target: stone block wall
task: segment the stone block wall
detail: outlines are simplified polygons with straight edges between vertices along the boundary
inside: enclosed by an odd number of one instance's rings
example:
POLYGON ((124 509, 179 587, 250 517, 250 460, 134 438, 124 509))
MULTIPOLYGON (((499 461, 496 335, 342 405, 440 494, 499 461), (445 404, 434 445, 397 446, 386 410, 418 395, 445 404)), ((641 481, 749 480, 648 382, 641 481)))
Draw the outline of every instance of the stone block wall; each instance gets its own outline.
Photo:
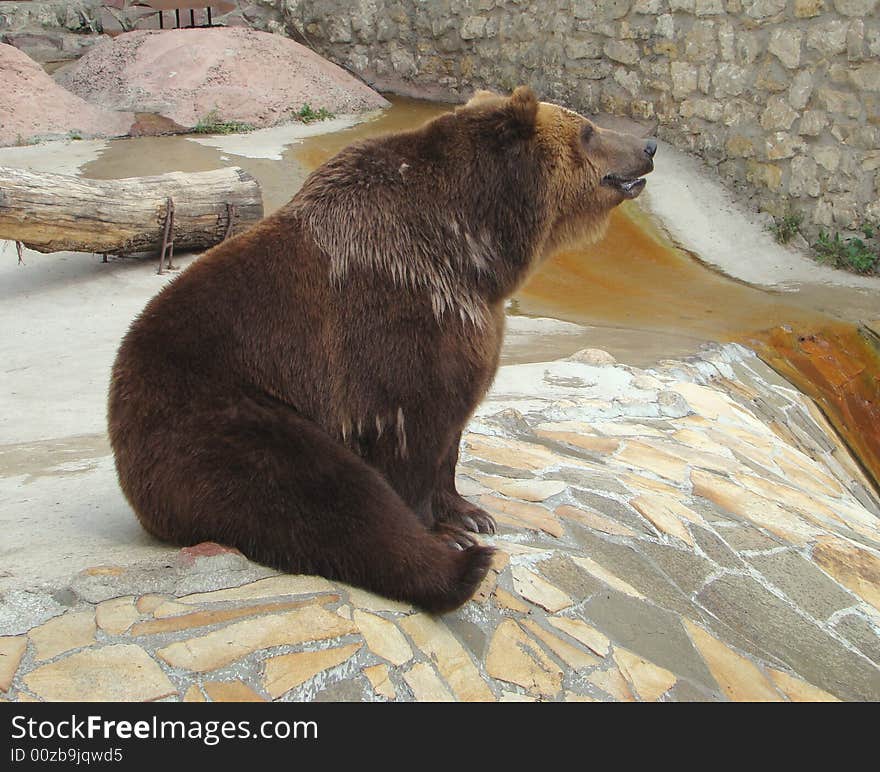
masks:
POLYGON ((7 30, 27 28, 33 29, 40 28, 55 30, 62 29, 75 32, 96 32, 101 30, 98 21, 101 3, 96 0, 72 0, 68 2, 61 0, 44 0, 31 2, 0 2, 0 30, 7 30))
POLYGON ((101 39, 101 4, 93 0, 73 0, 69 3, 58 0, 45 0, 41 2, 0 2, 0 43, 10 44, 20 49, 39 62, 58 62, 78 58, 92 45, 101 39))
POLYGON ((505 89, 528 82, 545 98, 587 113, 600 111, 657 121, 659 136, 706 159, 727 182, 750 196, 757 207, 777 217, 797 213, 803 216, 802 230, 813 239, 820 229, 843 230, 880 219, 880 11, 877 0, 549 0, 542 2, 512 0, 276 0, 275 9, 291 34, 381 89, 448 99, 464 98, 476 87, 505 89))
MULTIPOLYGON (((235 10, 214 20, 290 35, 385 91, 456 101, 467 97, 475 88, 510 89, 523 82, 532 85, 544 99, 559 101, 587 114, 599 111, 657 122, 659 135, 676 146, 700 155, 727 183, 750 198, 755 207, 778 218, 790 213, 803 216, 801 229, 812 241, 820 230, 843 231, 868 223, 880 224, 880 0, 456 0, 237 0, 235 10)), ((70 33, 119 33, 125 28, 157 28, 156 13, 126 0, 43 0, 39 2, 0 2, 0 39, 16 44, 41 61, 52 55, 52 45, 64 50, 58 58, 72 58, 97 36, 70 33), (53 27, 63 31, 59 41, 47 40, 53 27)))

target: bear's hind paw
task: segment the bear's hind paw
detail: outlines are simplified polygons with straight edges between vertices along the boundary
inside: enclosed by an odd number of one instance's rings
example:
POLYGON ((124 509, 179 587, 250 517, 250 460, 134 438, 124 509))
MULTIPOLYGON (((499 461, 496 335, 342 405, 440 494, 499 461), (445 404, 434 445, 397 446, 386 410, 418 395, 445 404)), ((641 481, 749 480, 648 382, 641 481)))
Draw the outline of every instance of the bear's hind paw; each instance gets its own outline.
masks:
POLYGON ((479 542, 465 530, 449 523, 443 522, 435 524, 433 532, 452 547, 459 550, 465 550, 471 547, 478 546, 479 542))

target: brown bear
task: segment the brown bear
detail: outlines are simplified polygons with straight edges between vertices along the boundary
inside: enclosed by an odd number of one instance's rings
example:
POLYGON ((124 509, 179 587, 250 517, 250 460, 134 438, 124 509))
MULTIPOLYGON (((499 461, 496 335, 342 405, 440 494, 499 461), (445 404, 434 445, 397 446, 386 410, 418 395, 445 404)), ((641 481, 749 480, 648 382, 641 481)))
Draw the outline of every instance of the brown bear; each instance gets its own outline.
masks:
POLYGON ((354 143, 312 173, 291 202, 246 232, 211 249, 148 303, 123 340, 113 370, 109 399, 109 430, 121 487, 144 527, 157 537, 183 546, 209 540, 233 546, 254 560, 290 573, 310 573, 350 583, 440 613, 465 603, 486 574, 493 553, 466 532, 494 533, 493 518, 458 495, 454 476, 461 432, 495 376, 504 327, 504 304, 544 256, 564 246, 601 236, 612 208, 643 190, 657 142, 601 129, 573 111, 538 101, 532 90, 521 86, 508 98, 481 91, 466 104, 417 129, 354 143))

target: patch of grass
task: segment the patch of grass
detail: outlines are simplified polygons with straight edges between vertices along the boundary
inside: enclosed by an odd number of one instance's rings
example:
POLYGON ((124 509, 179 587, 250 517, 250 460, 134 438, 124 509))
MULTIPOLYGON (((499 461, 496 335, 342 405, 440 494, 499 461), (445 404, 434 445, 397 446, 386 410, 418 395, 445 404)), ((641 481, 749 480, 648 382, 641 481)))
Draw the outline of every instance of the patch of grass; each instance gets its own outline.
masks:
POLYGON ((860 228, 866 240, 855 237, 842 238, 838 232, 832 236, 824 231, 820 233, 814 247, 823 262, 828 262, 837 267, 846 269, 857 273, 864 274, 873 273, 880 265, 880 243, 876 241, 877 231, 874 226, 867 224, 860 228))
POLYGON ((313 122, 327 120, 335 118, 335 114, 322 107, 315 111, 307 102, 298 111, 294 112, 294 117, 306 124, 313 122))
POLYGON ((234 121, 225 121, 221 119, 216 109, 210 111, 207 115, 200 119, 196 125, 192 130, 192 133, 203 134, 221 134, 244 133, 256 130, 256 126, 247 123, 234 121))
POLYGON ((788 243, 794 236, 798 234, 800 226, 803 220, 803 214, 789 214, 777 220, 771 228, 777 242, 783 244, 788 243))

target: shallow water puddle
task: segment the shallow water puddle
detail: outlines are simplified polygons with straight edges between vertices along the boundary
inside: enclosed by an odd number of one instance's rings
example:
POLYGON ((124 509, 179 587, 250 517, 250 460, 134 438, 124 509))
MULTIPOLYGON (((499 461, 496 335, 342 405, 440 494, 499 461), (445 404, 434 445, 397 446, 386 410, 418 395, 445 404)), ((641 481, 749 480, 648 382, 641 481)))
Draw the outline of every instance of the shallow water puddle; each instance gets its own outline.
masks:
POLYGON ((308 173, 344 147, 358 139, 416 126, 448 110, 450 106, 416 100, 394 98, 393 106, 384 112, 368 114, 361 123, 350 117, 306 125, 294 124, 242 134, 218 135, 187 135, 143 137, 110 141, 97 159, 82 166, 82 176, 97 179, 116 179, 129 176, 153 175, 174 171, 195 172, 240 165, 260 182, 266 215, 288 202, 301 186, 308 173))
POLYGON ((74 475, 90 471, 96 468, 97 461, 111 454, 109 439, 103 434, 81 435, 43 441, 0 445, 0 477, 15 477, 24 475, 26 484, 39 478, 48 476, 59 477, 74 475))

